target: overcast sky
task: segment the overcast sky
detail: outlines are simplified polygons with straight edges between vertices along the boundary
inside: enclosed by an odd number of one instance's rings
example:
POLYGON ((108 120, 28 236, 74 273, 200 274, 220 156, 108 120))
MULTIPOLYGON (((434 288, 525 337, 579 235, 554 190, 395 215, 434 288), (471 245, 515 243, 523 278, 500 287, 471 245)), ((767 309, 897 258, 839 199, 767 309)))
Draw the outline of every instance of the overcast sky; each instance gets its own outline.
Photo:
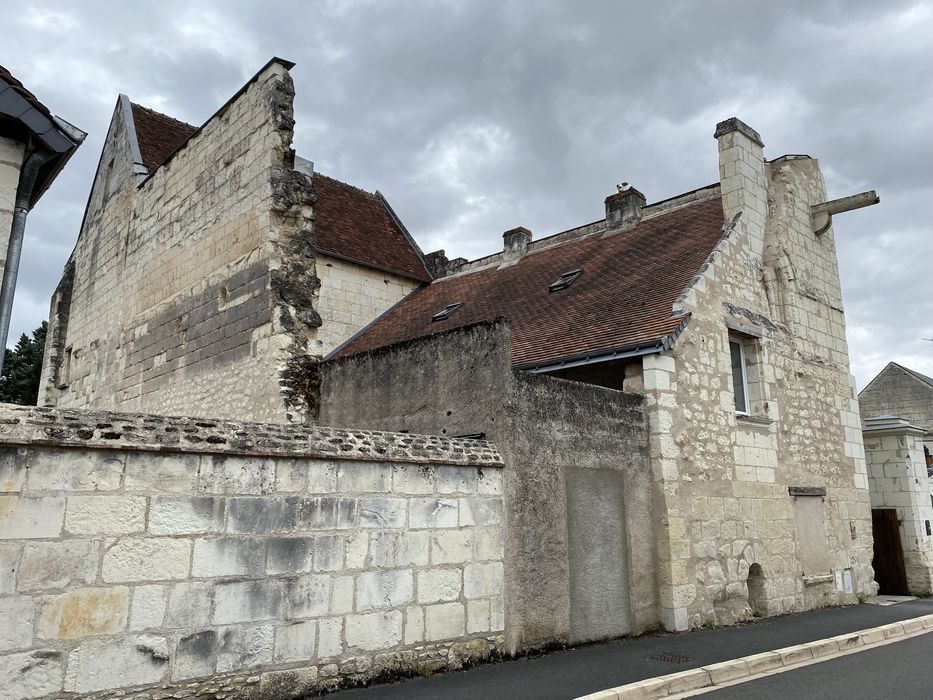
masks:
POLYGON ((50 296, 74 242, 117 94, 199 126, 274 54, 296 62, 296 150, 324 173, 384 193, 425 251, 445 248, 449 256, 476 257, 500 249, 502 231, 523 224, 539 237, 603 217, 603 200, 619 181, 630 181, 653 202, 718 180, 715 122, 735 114, 762 133, 766 157, 802 152, 820 159, 831 198, 876 188, 883 202, 877 206, 834 217, 853 371, 861 388, 891 359, 933 376, 933 300, 933 2, 713 1, 693 2, 399 1, 336 0, 321 2, 59 2, 34 0, 4 14, 0 35, 0 60, 55 113, 90 133, 87 140, 29 217, 10 342, 47 317, 50 296))

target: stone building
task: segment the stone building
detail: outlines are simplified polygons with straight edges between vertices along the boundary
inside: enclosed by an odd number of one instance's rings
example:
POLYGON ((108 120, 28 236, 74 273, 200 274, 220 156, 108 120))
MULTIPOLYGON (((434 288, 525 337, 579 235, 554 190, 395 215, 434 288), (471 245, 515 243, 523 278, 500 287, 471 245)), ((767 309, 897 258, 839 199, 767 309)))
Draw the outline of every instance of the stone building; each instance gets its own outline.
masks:
POLYGON ((925 431, 922 440, 927 465, 933 465, 933 382, 933 378, 927 376, 894 362, 889 362, 887 366, 866 385, 859 394, 859 405, 863 422, 877 416, 896 416, 925 431))
MULTIPOLYGON (((263 421, 316 420, 323 425, 492 440, 502 457, 502 512, 469 512, 457 527, 479 518, 502 523, 502 633, 507 650, 637 633, 661 624, 673 630, 847 602, 873 594, 868 478, 849 363, 833 232, 818 162, 804 155, 764 160, 761 136, 736 118, 717 125, 720 182, 652 205, 634 188, 623 187, 605 199, 605 218, 537 241, 522 226, 505 232, 502 252, 470 262, 420 250, 384 199, 323 176, 291 151, 293 122, 291 64, 275 58, 197 130, 119 98, 75 250, 53 299, 40 402, 63 409, 100 408, 263 421)), ((455 506, 439 497, 436 516, 455 506)))
POLYGON ((53 297, 39 403, 49 406, 117 409, 284 422, 288 413, 303 413, 314 382, 313 358, 325 354, 430 277, 419 249, 381 194, 367 192, 314 172, 312 164, 293 153, 293 88, 287 60, 273 59, 200 127, 188 125, 118 97, 76 245, 53 297))
POLYGON ((660 621, 669 630, 812 608, 873 595, 868 478, 848 354, 833 233, 827 219, 815 220, 827 197, 817 161, 804 155, 764 160, 761 137, 744 123, 732 118, 717 125, 721 182, 650 206, 639 191, 625 187, 605 199, 605 219, 535 241, 524 227, 505 232, 503 252, 468 263, 432 256, 442 277, 416 291, 342 346, 322 366, 321 423, 449 435, 485 435, 504 455, 506 635, 510 641, 572 640, 600 632, 588 623, 594 610, 613 611, 619 626, 638 630, 660 621), (637 419, 615 408, 593 416, 588 407, 631 395, 644 420, 645 462, 637 460, 637 419), (584 553, 611 552, 614 578, 595 576, 584 553), (627 435, 624 452, 606 445, 597 456, 575 449, 599 443, 601 434, 627 435), (522 598, 527 589, 545 601, 536 628, 522 598), (550 412, 534 411, 545 385, 553 396, 566 395, 550 412), (572 396, 581 382, 601 391, 584 402, 572 396), (490 336, 482 324, 506 317, 508 325, 490 336), (513 613, 526 622, 522 632, 509 627, 513 613))
POLYGON ((27 216, 87 135, 59 117, 54 116, 31 92, 4 67, 0 65, 0 280, 6 276, 8 255, 12 254, 12 277, 4 284, 10 288, 3 293, 12 295, 27 216))

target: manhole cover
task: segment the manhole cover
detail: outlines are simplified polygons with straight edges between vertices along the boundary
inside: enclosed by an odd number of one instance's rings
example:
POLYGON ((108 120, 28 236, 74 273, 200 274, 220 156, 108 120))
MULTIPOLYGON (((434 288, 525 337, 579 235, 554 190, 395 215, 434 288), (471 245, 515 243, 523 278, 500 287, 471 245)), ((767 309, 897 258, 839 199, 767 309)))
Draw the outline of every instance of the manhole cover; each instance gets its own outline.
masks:
POLYGON ((657 661, 677 664, 692 661, 694 657, 668 652, 665 652, 648 657, 648 659, 657 661))

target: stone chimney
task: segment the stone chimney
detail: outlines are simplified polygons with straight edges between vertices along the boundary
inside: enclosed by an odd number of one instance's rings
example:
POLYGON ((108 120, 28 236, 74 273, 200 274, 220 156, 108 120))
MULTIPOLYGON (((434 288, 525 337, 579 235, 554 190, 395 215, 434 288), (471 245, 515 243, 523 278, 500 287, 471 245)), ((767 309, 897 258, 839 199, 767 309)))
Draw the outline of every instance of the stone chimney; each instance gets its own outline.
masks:
POLYGON ((525 253, 532 239, 532 232, 526 228, 522 227, 518 227, 509 230, 503 233, 503 257, 507 260, 515 260, 522 257, 525 253))
POLYGON ((617 186, 618 192, 605 198, 606 223, 608 229, 622 228, 627 229, 634 228, 640 221, 643 208, 646 204, 646 198, 642 193, 627 183, 617 186))
POLYGON ((753 253, 760 257, 763 253, 765 222, 768 210, 768 179, 765 173, 765 164, 763 156, 763 143, 759 133, 736 117, 732 117, 717 124, 714 136, 718 140, 721 193, 725 218, 728 223, 738 212, 742 214, 740 225, 749 235, 753 253))
POLYGON ((434 280, 451 275, 456 274, 467 261, 464 257, 448 259, 444 249, 440 250, 431 252, 424 255, 424 261, 425 265, 434 280))

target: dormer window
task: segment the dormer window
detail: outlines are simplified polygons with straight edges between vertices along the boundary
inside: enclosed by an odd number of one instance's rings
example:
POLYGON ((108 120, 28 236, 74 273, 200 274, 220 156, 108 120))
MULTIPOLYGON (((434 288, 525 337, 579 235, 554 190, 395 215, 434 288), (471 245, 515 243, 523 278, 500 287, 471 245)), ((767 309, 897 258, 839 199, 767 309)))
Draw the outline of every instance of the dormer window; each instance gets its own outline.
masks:
POLYGON ((463 305, 462 302, 457 302, 446 306, 446 307, 431 317, 431 322, 437 322, 447 320, 463 305))
POLYGON ((548 287, 549 294, 550 293, 562 290, 570 286, 582 273, 582 269, 578 268, 564 273, 554 282, 548 287))

